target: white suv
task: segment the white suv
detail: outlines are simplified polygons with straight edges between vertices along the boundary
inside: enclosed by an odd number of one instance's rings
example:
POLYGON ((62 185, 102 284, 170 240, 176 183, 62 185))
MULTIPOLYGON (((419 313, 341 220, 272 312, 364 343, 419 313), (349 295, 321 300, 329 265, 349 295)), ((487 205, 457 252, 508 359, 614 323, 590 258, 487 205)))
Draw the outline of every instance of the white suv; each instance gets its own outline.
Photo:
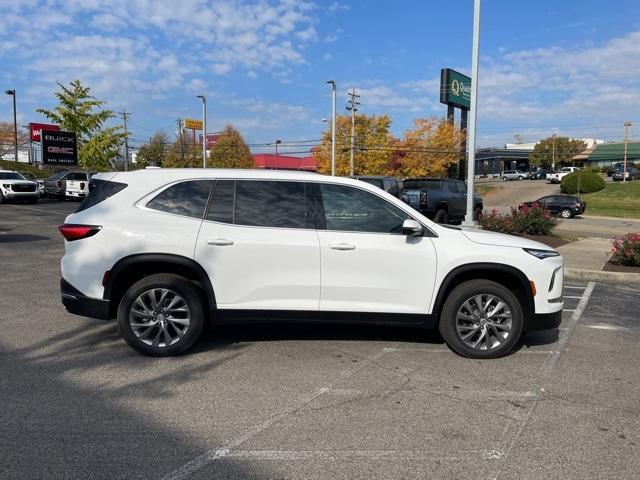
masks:
POLYGON ((372 185, 357 180, 290 171, 190 169, 155 169, 95 175, 91 193, 59 229, 66 239, 61 282, 62 302, 71 313, 102 319, 117 319, 121 334, 131 347, 146 355, 176 355, 192 346, 208 321, 217 324, 273 320, 372 323, 438 327, 447 344, 457 353, 474 358, 494 358, 510 352, 524 331, 558 327, 563 306, 563 258, 544 244, 513 236, 435 224, 397 198, 372 185))
POLYGON ((36 203, 40 195, 37 182, 28 180, 18 172, 6 170, 0 170, 0 203, 2 203, 6 200, 21 199, 26 200, 30 203, 36 203))

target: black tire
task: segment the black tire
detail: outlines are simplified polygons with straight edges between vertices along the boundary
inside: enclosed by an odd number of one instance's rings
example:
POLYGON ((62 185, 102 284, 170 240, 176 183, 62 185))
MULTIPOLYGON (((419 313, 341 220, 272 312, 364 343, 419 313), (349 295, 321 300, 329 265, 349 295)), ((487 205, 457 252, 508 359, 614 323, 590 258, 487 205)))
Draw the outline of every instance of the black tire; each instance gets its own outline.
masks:
POLYGON ((504 177, 502 177, 503 182, 504 181, 508 181, 508 179, 505 175, 504 177))
POLYGON ((439 209, 436 213, 434 217, 434 221, 435 223, 444 224, 448 224, 449 222, 449 216, 447 211, 443 209, 439 209))
MULTIPOLYGON (((181 354, 190 348, 201 335, 207 315, 202 295, 200 291, 193 283, 181 276, 167 273, 150 275, 133 284, 125 293, 118 308, 118 325, 121 336, 135 350, 147 356, 172 356, 181 354), (139 296, 154 289, 167 289, 181 297, 188 308, 188 314, 190 322, 183 334, 176 342, 168 345, 149 345, 135 334, 130 321, 130 316, 134 303, 139 296)), ((151 334, 147 335, 150 337, 160 330, 160 326, 150 326, 151 334)), ((167 330, 177 334, 175 327, 170 327, 167 319, 167 330)), ((160 337, 161 333, 156 334, 160 337)))
POLYGON ((525 177, 519 176, 518 179, 520 181, 522 181, 524 178, 525 177))
POLYGON ((564 209, 559 212, 560 217, 561 217, 565 219, 569 219, 573 217, 573 212, 569 209, 564 209))
POLYGON ((481 359, 497 358, 508 354, 519 340, 523 329, 523 310, 519 300, 512 292, 505 287, 495 282, 483 279, 477 279, 464 282, 454 288, 447 298, 441 313, 439 324, 440 333, 449 347, 455 352, 465 357, 481 359), (463 341, 456 326, 456 317, 459 310, 466 301, 478 295, 494 295, 505 303, 511 313, 511 329, 502 342, 492 348, 487 349, 473 348, 463 341))

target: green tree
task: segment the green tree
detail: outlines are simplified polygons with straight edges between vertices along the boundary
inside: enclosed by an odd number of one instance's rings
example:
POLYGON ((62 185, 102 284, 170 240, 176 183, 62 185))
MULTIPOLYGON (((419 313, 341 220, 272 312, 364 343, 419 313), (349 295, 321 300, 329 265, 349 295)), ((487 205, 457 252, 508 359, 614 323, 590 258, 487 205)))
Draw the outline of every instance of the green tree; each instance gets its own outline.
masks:
POLYGON ((168 147, 161 166, 171 168, 194 168, 202 166, 202 153, 201 146, 193 140, 194 139, 190 136, 183 133, 168 147))
POLYGON ((254 168, 255 163, 251 154, 249 148, 238 130, 231 125, 227 125, 209 152, 208 166, 219 168, 254 168))
MULTIPOLYGON (((390 131, 391 123, 391 118, 386 115, 379 116, 373 115, 357 114, 355 120, 355 132, 354 175, 380 175, 389 174, 392 169, 391 163, 395 140, 390 131)), ((338 115, 336 121, 336 174, 343 176, 350 175, 351 119, 348 115, 338 115)), ((331 128, 323 134, 320 145, 312 153, 317 163, 319 173, 331 173, 331 128)))
POLYGON ((557 167, 557 165, 570 164, 573 157, 586 149, 586 144, 581 140, 560 136, 553 135, 542 140, 536 144, 533 151, 529 156, 530 163, 535 166, 551 166, 554 162, 557 167))
POLYGON ((90 94, 90 88, 84 85, 78 80, 74 80, 68 86, 58 83, 59 91, 55 93, 59 103, 53 110, 37 109, 37 111, 59 125, 63 131, 76 132, 78 139, 78 149, 79 165, 83 168, 89 170, 103 170, 114 166, 121 155, 121 146, 125 136, 120 126, 106 128, 105 123, 115 116, 113 111, 102 108, 107 103, 97 99, 90 94))
POLYGON ((136 158, 136 168, 144 168, 147 166, 159 166, 163 165, 169 144, 169 139, 166 133, 158 131, 151 137, 149 142, 139 148, 136 158))

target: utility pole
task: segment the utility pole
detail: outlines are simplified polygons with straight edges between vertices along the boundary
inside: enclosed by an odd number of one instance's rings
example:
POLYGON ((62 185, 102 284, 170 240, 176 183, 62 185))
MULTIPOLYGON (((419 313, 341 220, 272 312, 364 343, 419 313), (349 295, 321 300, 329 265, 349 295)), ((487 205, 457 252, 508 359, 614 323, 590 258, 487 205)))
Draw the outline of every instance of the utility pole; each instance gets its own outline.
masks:
POLYGON ((200 95, 196 96, 202 100, 203 108, 203 146, 202 150, 203 154, 203 168, 206 168, 207 155, 206 154, 206 115, 207 117, 206 110, 206 96, 204 95, 200 95))
POLYGON ((184 163, 184 148, 183 137, 182 120, 177 118, 176 122, 178 127, 178 139, 180 146, 181 161, 183 165, 184 163))
POLYGON ((5 90, 5 94, 12 96, 13 104, 13 109, 14 131, 14 160, 17 164, 18 160, 18 155, 17 132, 17 125, 16 102, 16 92, 15 88, 10 90, 5 90))
POLYGON ((624 148, 624 152, 623 173, 623 182, 626 182, 627 168, 627 163, 628 141, 628 128, 633 124, 629 121, 625 121, 624 124, 625 129, 624 148))
POLYGON ((127 120, 131 113, 126 112, 126 108, 123 108, 123 111, 118 113, 122 116, 122 117, 124 125, 125 135, 125 153, 124 158, 125 160, 124 165, 125 171, 128 170, 129 155, 128 138, 127 120))
POLYGON ((552 137, 552 172, 555 171, 555 133, 552 137))
POLYGON ((354 176, 354 164, 355 142, 355 114, 358 110, 357 107, 361 103, 355 100, 361 96, 355 93, 355 89, 352 88, 351 92, 348 93, 349 97, 348 101, 348 105, 345 110, 350 111, 351 117, 351 131, 350 154, 350 176, 354 176))
POLYGON ((330 80, 325 83, 331 84, 332 88, 332 117, 331 124, 332 146, 331 169, 331 175, 335 177, 336 163, 336 90, 337 88, 335 80, 330 80))
POLYGON ((476 137, 476 130, 478 95, 479 57, 480 31, 480 0, 474 0, 473 30, 471 74, 471 90, 469 128, 468 131, 469 151, 467 169, 467 196, 466 215, 464 224, 468 226, 475 226, 474 213, 474 188, 476 137))

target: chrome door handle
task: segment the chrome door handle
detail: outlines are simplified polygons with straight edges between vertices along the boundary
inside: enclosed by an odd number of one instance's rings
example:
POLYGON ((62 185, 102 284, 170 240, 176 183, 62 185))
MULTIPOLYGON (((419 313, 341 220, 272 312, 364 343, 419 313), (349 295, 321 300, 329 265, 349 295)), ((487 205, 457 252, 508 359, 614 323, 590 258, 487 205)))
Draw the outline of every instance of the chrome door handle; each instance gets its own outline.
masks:
POLYGON ((341 242, 343 243, 334 243, 329 245, 330 248, 336 250, 340 250, 344 251, 349 250, 355 250, 355 245, 347 243, 341 242))
POLYGON ((217 246, 228 246, 233 245, 234 241, 222 238, 217 238, 219 239, 211 239, 207 240, 207 244, 217 246))

